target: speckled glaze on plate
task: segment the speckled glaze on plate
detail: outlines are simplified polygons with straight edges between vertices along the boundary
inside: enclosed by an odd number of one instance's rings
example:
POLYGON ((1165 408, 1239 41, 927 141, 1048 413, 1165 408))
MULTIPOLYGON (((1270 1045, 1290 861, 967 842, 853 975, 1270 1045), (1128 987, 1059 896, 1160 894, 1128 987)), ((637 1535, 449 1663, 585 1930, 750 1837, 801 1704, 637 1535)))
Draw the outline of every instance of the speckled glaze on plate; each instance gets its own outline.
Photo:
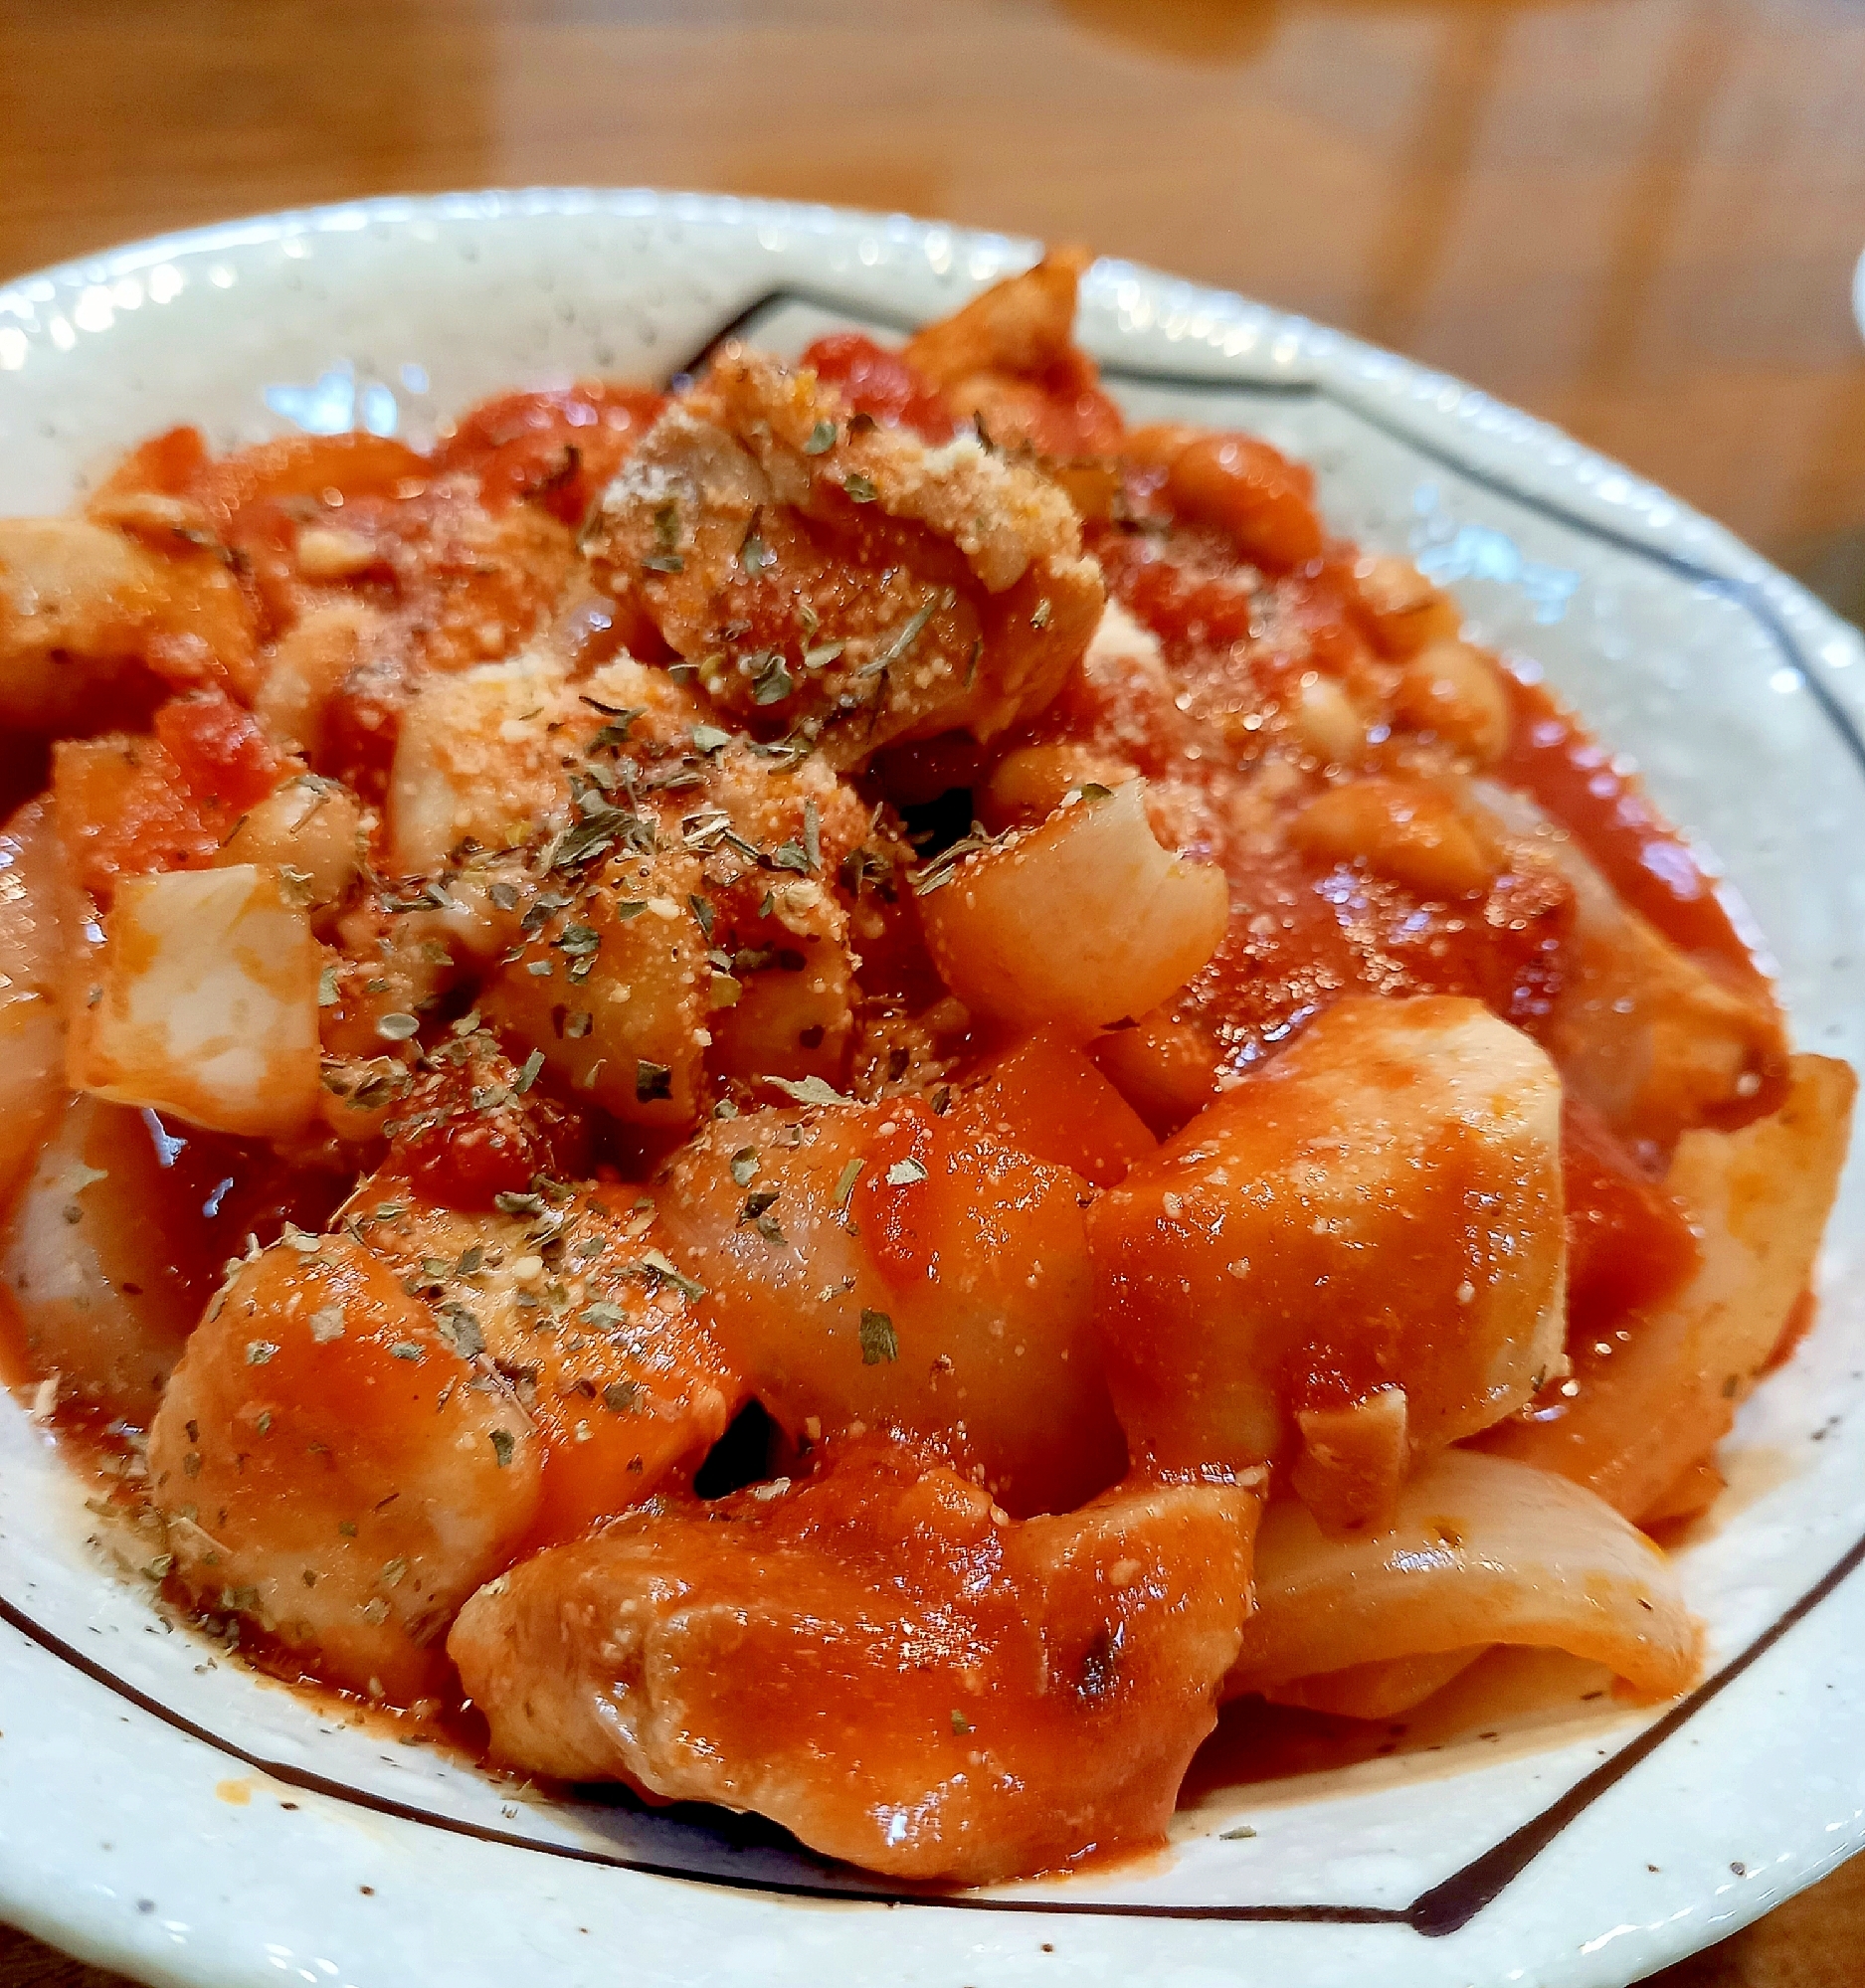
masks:
MULTIPOLYGON (((1855 1168, 1830 1231, 1822 1318, 1797 1358, 1749 1403, 1731 1449, 1732 1489, 1681 1564, 1710 1641, 1706 1685, 1681 1707, 1639 1709, 1571 1680, 1541 1712, 1417 1724, 1406 1751, 1206 1796, 1180 1812, 1168 1850, 1148 1862, 950 1898, 900 1898, 752 1829, 611 1803, 551 1803, 331 1716, 161 1625, 142 1588, 89 1546, 81 1492, 22 1409, 0 1401, 0 1914, 93 1959, 193 1988, 276 1979, 399 1988, 411 1981, 701 1984, 914 1983, 929 1988, 1060 1988, 1137 1980, 1179 1988, 1273 1979, 1296 1988, 1375 1980, 1394 1988, 1613 1988, 1734 1929, 1865 1845, 1865 1708, 1854 1653, 1865 1634, 1864 1193, 1855 1168)), ((1290 316, 1126 265, 1101 263, 1084 285, 1082 335, 1130 412, 1248 427, 1315 463, 1330 521, 1374 547, 1408 551, 1458 594, 1481 636, 1544 671, 1625 753, 1736 885, 1778 969, 1801 1046, 1860 1059, 1865 1045, 1865 643, 1790 581, 1663 492, 1473 389, 1290 316)), ((125 249, 0 289, 0 512, 63 508, 124 444, 183 420, 225 446, 295 426, 410 435, 493 389, 602 372, 661 378, 733 323, 787 352, 833 322, 906 326, 1031 259, 1031 245, 908 220, 679 194, 548 190, 387 201, 242 222, 125 249)))

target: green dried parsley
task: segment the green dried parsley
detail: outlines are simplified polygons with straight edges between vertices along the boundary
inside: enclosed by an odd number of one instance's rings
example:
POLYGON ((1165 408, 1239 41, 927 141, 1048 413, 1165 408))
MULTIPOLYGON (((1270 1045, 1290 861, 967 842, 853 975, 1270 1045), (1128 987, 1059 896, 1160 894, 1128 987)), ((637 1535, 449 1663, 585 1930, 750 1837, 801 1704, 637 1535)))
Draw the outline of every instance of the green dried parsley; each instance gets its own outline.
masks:
POLYGON ((787 699, 796 687, 787 667, 787 660, 781 652, 773 651, 762 658, 755 668, 753 676, 753 702, 760 706, 768 706, 787 699))
POLYGON ((898 1339, 889 1314, 865 1308, 860 1315, 858 1334, 863 1364, 890 1363, 898 1359, 898 1339))
POLYGON ((778 1089, 798 1103, 806 1105, 839 1105, 850 1102, 844 1095, 837 1091, 820 1076, 812 1075, 800 1080, 792 1080, 768 1074, 759 1080, 778 1089))

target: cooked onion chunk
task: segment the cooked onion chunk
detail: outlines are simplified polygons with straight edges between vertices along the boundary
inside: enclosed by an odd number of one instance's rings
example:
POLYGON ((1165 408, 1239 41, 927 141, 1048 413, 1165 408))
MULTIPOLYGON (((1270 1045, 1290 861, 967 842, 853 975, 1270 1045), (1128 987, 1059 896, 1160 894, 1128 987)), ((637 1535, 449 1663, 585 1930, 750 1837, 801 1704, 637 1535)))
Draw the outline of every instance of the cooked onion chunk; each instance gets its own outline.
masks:
POLYGON ((104 947, 92 972, 95 994, 74 1016, 69 1063, 74 1086, 116 1101, 170 1111, 203 1127, 251 1136, 288 1136, 307 1123, 317 1106, 319 1062, 317 1003, 321 959, 305 910, 288 896, 280 871, 253 864, 199 871, 179 871, 121 879, 104 925, 104 947))
POLYGON ((1224 935, 1228 896, 1221 870, 1186 860, 1161 848, 1147 819, 1144 783, 1135 779, 1114 789, 1079 789, 1035 830, 1014 830, 1005 841, 936 867, 921 881, 919 904, 930 951, 946 983, 967 1004, 990 1016, 1029 1026, 1053 1025, 1080 1040, 1162 1003, 1208 963, 1224 935))
POLYGON ((1213 1724, 1212 1689, 1232 1660, 1246 1607, 1254 1497, 1219 1485, 1122 1486, 1069 1516, 1010 1523, 985 1492, 931 1456, 871 1438, 837 1449, 804 1484, 779 1479, 714 1503, 626 1518, 589 1542, 542 1553, 481 1591, 465 1608, 448 1646, 505 1763, 571 1780, 619 1777, 658 1797, 707 1800, 772 1817, 815 1848, 897 1877, 982 1883, 1160 1837, 1190 1754, 1213 1724))
POLYGON ((150 1254, 173 1261, 179 1239, 162 1232, 161 1151, 137 1114, 94 1098, 67 1099, 15 1204, 6 1228, 0 1272, 23 1326, 26 1344, 40 1371, 57 1373, 65 1394, 144 1426, 198 1317, 199 1301, 181 1278, 149 1267, 150 1254))
POLYGON ((1549 1647, 1606 1665, 1641 1691, 1661 1697, 1684 1690, 1696 1676, 1700 1635, 1665 1555, 1599 1499, 1561 1478, 1497 1458, 1451 1449, 1418 1470, 1381 1531, 1348 1539, 1329 1538, 1299 1502, 1276 1501, 1263 1516, 1255 1566, 1257 1612, 1245 1628, 1242 1651, 1225 1687, 1228 1694, 1270 1690, 1373 1662, 1449 1655, 1494 1642, 1549 1647))
POLYGON ((633 749, 685 743, 700 707, 661 670, 650 669, 625 656, 578 680, 549 649, 538 647, 506 660, 424 680, 403 716, 390 782, 389 809, 396 865, 404 873, 419 874, 441 868, 457 845, 469 839, 493 850, 528 840, 574 817, 568 775, 586 762, 592 740, 606 730, 633 749))
POLYGON ((1301 1452, 1295 1486, 1332 1526, 1378 1524, 1402 1474, 1404 1449, 1430 1451, 1493 1422, 1526 1399, 1561 1355, 1565 1246, 1559 1153, 1559 1083, 1542 1050, 1470 999, 1428 997, 1402 1002, 1362 999, 1339 1002, 1282 1056, 1209 1108, 1089 1211, 1089 1231, 1102 1281, 1103 1341, 1116 1402, 1135 1450, 1180 1466, 1215 1461, 1239 1466, 1301 1452), (1402 1408, 1379 1397, 1402 1388, 1402 1408))

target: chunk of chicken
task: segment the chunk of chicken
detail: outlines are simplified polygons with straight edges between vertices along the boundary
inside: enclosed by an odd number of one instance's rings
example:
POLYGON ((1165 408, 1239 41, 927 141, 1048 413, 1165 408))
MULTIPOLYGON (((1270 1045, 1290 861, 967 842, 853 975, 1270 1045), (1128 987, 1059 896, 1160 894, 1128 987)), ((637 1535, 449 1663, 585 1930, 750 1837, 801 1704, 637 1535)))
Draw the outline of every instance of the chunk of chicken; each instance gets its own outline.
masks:
POLYGON ((939 388, 946 405, 998 444, 1023 443, 1049 457, 1068 458, 1107 452, 1119 445, 1123 426, 1118 409, 1100 389, 1098 370, 1073 341, 1079 281, 1092 263, 1091 253, 1078 247, 1051 249, 1037 266, 991 286, 947 317, 923 328, 908 341, 900 356, 917 376, 939 388))
POLYGON ((1288 1051, 1212 1105, 1092 1208, 1087 1221, 1101 1281, 1103 1343, 1116 1401, 1135 1451, 1178 1466, 1253 1463, 1298 1454, 1294 1485, 1323 1523, 1341 1530, 1378 1522, 1396 1495, 1413 1452, 1433 1450, 1496 1421, 1527 1398, 1562 1357, 1566 1243, 1559 1153, 1560 1082, 1543 1051, 1471 999, 1427 996, 1405 1002, 1350 998, 1327 1010, 1288 1051))
POLYGON ((597 562, 640 590, 661 633, 719 704, 750 721, 817 738, 837 766, 852 766, 889 741, 964 728, 985 739, 1046 704, 1083 651, 1104 600, 1098 568, 1081 556, 1078 523, 1065 495, 1031 469, 964 439, 933 451, 908 432, 849 417, 837 395, 759 355, 728 346, 703 382, 662 416, 609 490, 590 542, 597 562))
POLYGON ((924 377, 947 392, 982 374, 1038 375, 1061 359, 1071 347, 1080 278, 1093 261, 1089 251, 1070 246, 1052 250, 1033 268, 993 284, 951 314, 919 330, 907 342, 900 355, 924 377))
POLYGON ((571 773, 587 766, 595 739, 617 735, 634 751, 686 748, 701 708, 662 670, 647 668, 624 655, 580 680, 548 649, 537 648, 500 662, 424 680, 403 716, 390 783, 389 815, 394 862, 403 874, 425 874, 440 868, 459 844, 470 838, 488 849, 516 845, 572 818, 571 773))
POLYGON ((249 612, 235 576, 221 559, 177 534, 163 534, 159 550, 137 536, 81 518, 0 518, 0 723, 33 730, 93 729, 99 705, 140 686, 146 696, 157 677, 178 681, 202 681, 224 671, 240 683, 248 678, 255 636, 249 612))
POLYGON ((568 1779, 621 1778, 655 1796, 716 1802, 772 1817, 816 1849, 893 1876, 979 1884, 1161 1838, 1190 1755, 1212 1726, 1212 1690, 1235 1654, 1245 1613, 1256 1501, 1247 1490, 1212 1484, 1123 1486, 1069 1516, 1011 1523, 983 1491, 928 1454, 871 1438, 839 1448, 804 1484, 779 1479, 706 1506, 683 1505, 628 1517, 589 1542, 541 1553, 471 1598, 449 1643, 468 1693, 490 1719, 495 1753, 510 1765, 568 1779))
POLYGON ((541 1054, 548 1069, 572 1091, 626 1122, 674 1132, 690 1124, 699 1109, 707 1011, 706 938, 691 904, 700 884, 699 864, 691 854, 677 850, 635 851, 606 863, 572 895, 547 891, 533 901, 543 917, 526 928, 481 990, 481 1011, 505 1038, 541 1054))
POLYGON ((149 1437, 150 1497, 166 1520, 175 1572, 206 1605, 252 1617, 333 1682, 406 1704, 445 1682, 442 1636, 462 1600, 509 1561, 534 1522, 541 1495, 543 1444, 509 1384, 478 1366, 384 1264, 348 1236, 289 1237, 242 1267, 209 1309, 169 1381, 149 1437))
POLYGON ((1094 1343, 1092 1281, 1081 1212, 1090 1191, 1079 1175, 1032 1160, 972 1118, 937 1113, 921 1098, 807 1113, 762 1112, 709 1126, 670 1163, 659 1203, 674 1254, 707 1288, 724 1342, 753 1391, 792 1439, 886 1423, 952 1443, 1003 1504, 1018 1512, 1069 1509, 1119 1476, 1125 1456, 1094 1343))
MULTIPOLYGON (((361 1184, 350 1203, 351 1233, 432 1311, 440 1331, 480 1367, 509 1385, 542 1450, 543 1494, 527 1543, 540 1544, 575 1537, 591 1525, 690 1477, 743 1401, 743 1388, 722 1355, 700 1294, 655 1247, 654 1204, 642 1196, 615 1208, 606 1193, 502 1193, 496 1212, 462 1212, 412 1191, 395 1170, 408 1162, 400 1141, 389 1169, 361 1184)), ((425 1128, 410 1143, 423 1145, 432 1135, 425 1128)))
POLYGON ((820 756, 760 748, 704 723, 683 691, 626 658, 577 683, 549 659, 534 658, 432 684, 417 700, 404 734, 393 798, 396 840, 404 862, 437 864, 465 837, 493 843, 447 879, 442 897, 483 906, 477 930, 446 934, 490 971, 480 993, 484 1011, 508 1040, 539 1052, 560 1082, 624 1121, 667 1132, 692 1122, 707 1065, 720 1077, 838 1077, 853 1024, 854 890, 843 868, 873 827, 860 803, 820 756), (498 859, 498 844, 526 841, 525 855, 498 859))
POLYGON ((897 868, 906 852, 866 810, 852 786, 837 778, 825 755, 767 757, 741 740, 708 754, 704 784, 682 794, 681 838, 702 860, 701 905, 710 911, 707 1067, 719 1078, 818 1077, 839 1084, 854 1023, 856 947, 878 932, 871 905, 864 912, 858 902, 866 864, 897 868))

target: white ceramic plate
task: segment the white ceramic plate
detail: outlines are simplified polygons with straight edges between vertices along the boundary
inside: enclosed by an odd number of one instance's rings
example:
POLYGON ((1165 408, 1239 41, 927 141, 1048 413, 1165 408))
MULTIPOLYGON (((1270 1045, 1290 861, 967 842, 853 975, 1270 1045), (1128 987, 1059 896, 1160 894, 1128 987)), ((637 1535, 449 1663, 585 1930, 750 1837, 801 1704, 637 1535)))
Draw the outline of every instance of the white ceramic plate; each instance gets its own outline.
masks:
MULTIPOLYGON (((1682 1561, 1710 1637, 1708 1683, 1661 1716, 1571 1685, 1541 1716, 1416 1722, 1393 1756, 1215 1796, 1179 1814, 1170 1851, 1142 1865, 950 1899, 904 1899, 791 1850, 770 1831, 609 1804, 553 1807, 381 1733, 347 1727, 173 1631, 90 1549, 79 1494, 23 1413, 0 1401, 0 1913, 96 1960, 173 1983, 551 1983, 902 1982, 940 1988, 1377 1980, 1394 1988, 1621 1985, 1762 1912, 1865 1843, 1865 1709, 1854 1655, 1865 1627, 1865 1360, 1864 1206, 1855 1176, 1832 1226, 1823 1316, 1805 1350, 1745 1411, 1720 1521, 1682 1561)), ((1457 592, 1484 637, 1546 668, 1727 867, 1777 961, 1801 1045, 1865 1061, 1865 645, 1792 583, 1664 493, 1474 390, 1296 319, 1125 265, 1102 263, 1085 284, 1081 333, 1131 412, 1249 427, 1316 464, 1332 522, 1373 546, 1409 551, 1457 592)), ((116 448, 183 419, 227 445, 296 425, 411 434, 493 389, 602 372, 663 377, 734 322, 788 352, 834 321, 897 327, 937 314, 1031 256, 1030 245, 893 218, 651 192, 537 192, 382 202, 245 222, 130 248, 0 290, 0 512, 63 508, 116 448)))

